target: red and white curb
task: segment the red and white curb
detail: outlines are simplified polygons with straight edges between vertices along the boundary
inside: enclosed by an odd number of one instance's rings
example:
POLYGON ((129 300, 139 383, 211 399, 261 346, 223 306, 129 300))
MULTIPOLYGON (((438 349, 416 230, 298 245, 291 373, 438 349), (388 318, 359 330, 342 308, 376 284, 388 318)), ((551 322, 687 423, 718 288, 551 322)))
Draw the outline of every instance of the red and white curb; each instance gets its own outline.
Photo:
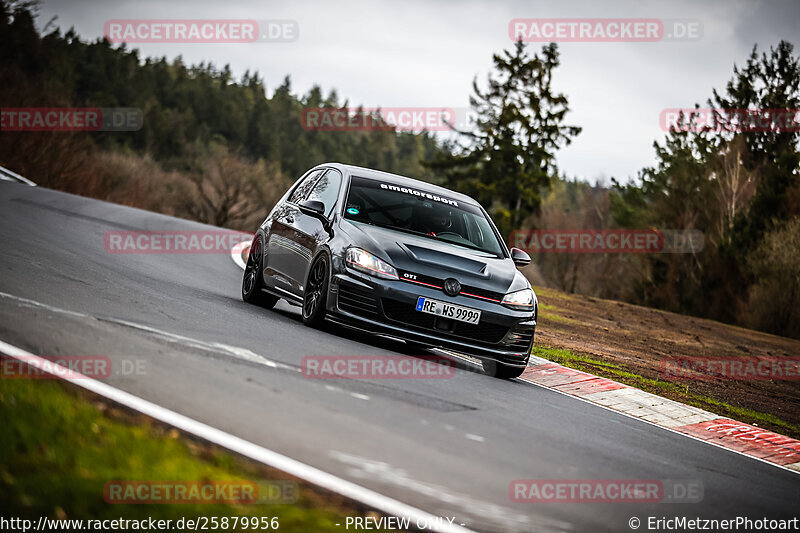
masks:
MULTIPOLYGON (((661 397, 618 382, 566 367, 532 355, 529 365, 520 378, 524 381, 551 389, 688 436, 800 473, 800 441, 758 427, 722 417, 717 414, 661 397)), ((241 268, 245 268, 245 254, 249 253, 250 241, 245 241, 235 246, 231 251, 232 260, 241 268)))
POLYGON ((611 380, 573 369, 533 356, 529 366, 519 379, 561 392, 607 408, 742 454, 750 456, 800 473, 800 441, 758 427, 722 417, 713 413, 652 394, 611 380))

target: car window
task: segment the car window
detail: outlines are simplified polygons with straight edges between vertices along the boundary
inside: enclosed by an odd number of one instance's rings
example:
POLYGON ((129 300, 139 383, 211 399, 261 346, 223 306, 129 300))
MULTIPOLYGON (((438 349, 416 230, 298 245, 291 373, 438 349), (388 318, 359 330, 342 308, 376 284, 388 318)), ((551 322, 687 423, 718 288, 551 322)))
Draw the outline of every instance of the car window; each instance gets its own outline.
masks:
POLYGON ((303 201, 307 196, 310 190, 313 186, 317 178, 323 173, 324 169, 311 172, 307 175, 295 189, 289 199, 289 202, 297 204, 303 201))
POLYGON ((503 257, 502 245, 492 230, 490 223, 481 209, 477 206, 462 202, 415 187, 408 187, 354 176, 351 180, 344 217, 349 220, 375 225, 403 232, 412 233, 450 244, 469 248, 503 257))
POLYGON ((342 175, 336 169, 328 169, 325 173, 316 183, 306 199, 321 201, 325 207, 324 211, 326 216, 330 216, 336 204, 338 197, 342 179, 342 175))

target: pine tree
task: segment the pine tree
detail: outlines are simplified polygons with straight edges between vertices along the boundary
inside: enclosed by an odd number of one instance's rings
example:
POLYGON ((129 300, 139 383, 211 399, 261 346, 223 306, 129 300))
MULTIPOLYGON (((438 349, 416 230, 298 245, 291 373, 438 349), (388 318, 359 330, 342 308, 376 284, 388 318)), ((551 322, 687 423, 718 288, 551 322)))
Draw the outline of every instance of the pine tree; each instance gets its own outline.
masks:
POLYGON ((459 131, 463 144, 454 147, 455 154, 444 154, 426 165, 445 174, 448 186, 473 196, 489 208, 504 235, 520 225, 525 218, 539 211, 541 202, 540 191, 542 187, 547 187, 557 172, 555 161, 556 151, 580 133, 582 128, 563 124, 569 109, 567 96, 553 93, 552 80, 554 71, 559 65, 559 54, 555 42, 543 47, 540 53, 529 55, 523 42, 517 42, 513 50, 493 55, 494 73, 489 75, 486 91, 480 89, 476 79, 473 83, 474 94, 469 100, 478 117, 472 130, 459 131))

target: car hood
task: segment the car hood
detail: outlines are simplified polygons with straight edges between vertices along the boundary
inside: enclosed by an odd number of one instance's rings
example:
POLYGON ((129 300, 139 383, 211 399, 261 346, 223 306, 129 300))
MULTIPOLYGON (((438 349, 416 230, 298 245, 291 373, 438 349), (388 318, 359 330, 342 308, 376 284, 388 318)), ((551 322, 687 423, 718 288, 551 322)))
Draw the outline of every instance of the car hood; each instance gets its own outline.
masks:
POLYGON ((455 278, 462 284, 500 293, 507 293, 530 286, 526 279, 518 270, 510 258, 502 258, 424 237, 360 223, 356 223, 343 219, 340 227, 351 245, 360 247, 391 263, 398 270, 435 277, 440 279, 455 278))

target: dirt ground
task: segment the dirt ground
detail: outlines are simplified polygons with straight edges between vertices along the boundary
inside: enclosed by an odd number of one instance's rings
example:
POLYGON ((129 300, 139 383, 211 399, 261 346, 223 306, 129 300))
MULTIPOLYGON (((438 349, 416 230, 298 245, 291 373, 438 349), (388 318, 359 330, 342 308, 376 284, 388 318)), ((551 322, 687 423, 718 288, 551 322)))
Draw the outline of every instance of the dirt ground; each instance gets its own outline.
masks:
POLYGON ((752 423, 795 437, 800 437, 800 381, 796 375, 793 380, 713 379, 678 379, 665 373, 665 361, 674 358, 741 358, 743 362, 757 362, 759 357, 780 358, 800 358, 800 341, 736 327, 709 320, 670 313, 613 301, 563 293, 556 290, 536 287, 540 304, 540 314, 535 344, 564 349, 603 363, 583 362, 570 365, 635 386, 745 422, 752 423), (617 364, 619 369, 662 382, 655 384, 633 377, 626 379, 609 372, 602 364, 617 364), (787 424, 772 423, 769 417, 748 414, 730 407, 747 409, 776 417, 787 424), (664 381, 679 385, 666 387, 664 381))

